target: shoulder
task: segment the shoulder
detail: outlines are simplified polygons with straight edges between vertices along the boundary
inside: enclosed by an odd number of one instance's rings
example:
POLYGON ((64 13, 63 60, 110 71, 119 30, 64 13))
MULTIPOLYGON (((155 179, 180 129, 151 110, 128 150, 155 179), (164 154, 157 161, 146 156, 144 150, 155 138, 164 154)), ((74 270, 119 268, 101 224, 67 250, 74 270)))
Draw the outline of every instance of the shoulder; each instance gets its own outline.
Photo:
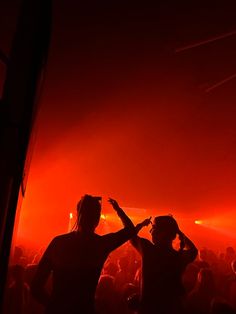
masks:
POLYGON ((71 233, 62 234, 58 235, 52 239, 52 242, 57 243, 57 242, 70 241, 70 240, 75 238, 76 234, 75 232, 69 232, 71 233))
POLYGON ((67 248, 70 247, 70 243, 72 243, 75 236, 73 233, 67 233, 69 234, 64 234, 58 235, 51 240, 46 249, 44 252, 43 256, 46 260, 47 258, 51 259, 54 255, 55 257, 56 252, 63 251, 67 248))
POLYGON ((131 239, 131 243, 140 251, 148 250, 154 248, 154 244, 149 240, 148 239, 137 236, 131 239))
POLYGON ((70 233, 58 235, 52 239, 48 246, 48 248, 53 248, 58 245, 60 245, 64 243, 66 244, 66 243, 71 241, 75 236, 74 232, 72 232, 70 233))

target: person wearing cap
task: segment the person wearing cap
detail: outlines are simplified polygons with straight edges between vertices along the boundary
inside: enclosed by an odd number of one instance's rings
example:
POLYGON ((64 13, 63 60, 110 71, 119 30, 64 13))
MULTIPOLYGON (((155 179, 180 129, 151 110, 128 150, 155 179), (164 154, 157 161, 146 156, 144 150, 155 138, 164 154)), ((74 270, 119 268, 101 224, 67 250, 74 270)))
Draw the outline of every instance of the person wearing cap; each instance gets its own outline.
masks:
POLYGON ((130 241, 142 256, 142 266, 141 287, 139 307, 138 311, 142 314, 178 314, 183 313, 183 303, 184 289, 182 283, 182 275, 187 265, 192 262, 197 257, 198 251, 192 241, 185 235, 181 232, 175 219, 171 215, 155 217, 150 231, 152 239, 152 241, 136 236, 130 241), (173 248, 173 241, 179 234, 180 244, 180 248, 178 251, 173 248))
MULTIPOLYGON (((146 220, 135 227, 129 218, 121 208, 113 206, 125 227, 117 232, 108 234, 101 236, 94 232, 99 223, 101 212, 101 198, 89 195, 85 195, 79 202, 77 206, 77 217, 76 230, 72 232, 55 237, 48 246, 38 265, 38 269, 31 285, 31 290, 34 297, 45 306, 47 314, 90 314, 94 313, 94 301, 96 288, 103 265, 109 254, 136 234, 143 226, 148 224, 149 220, 146 220), (52 292, 49 294, 45 288, 48 278, 52 272, 52 292)), ((115 200, 109 199, 109 203, 113 204, 115 200)))

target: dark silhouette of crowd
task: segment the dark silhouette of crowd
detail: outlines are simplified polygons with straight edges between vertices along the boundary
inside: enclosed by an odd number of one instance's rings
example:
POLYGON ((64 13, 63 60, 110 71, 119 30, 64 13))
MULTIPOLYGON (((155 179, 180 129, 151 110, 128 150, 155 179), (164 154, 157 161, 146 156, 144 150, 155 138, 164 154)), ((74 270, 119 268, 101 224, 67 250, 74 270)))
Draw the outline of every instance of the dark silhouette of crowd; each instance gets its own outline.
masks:
POLYGON ((215 252, 208 248, 197 249, 193 243, 180 229, 175 219, 170 215, 158 216, 153 219, 149 218, 135 226, 130 219, 115 200, 108 199, 123 224, 123 228, 114 233, 110 233, 101 236, 95 233, 101 214, 101 198, 85 195, 77 205, 77 224, 72 232, 55 237, 46 248, 41 248, 36 252, 31 252, 21 247, 15 247, 15 252, 10 266, 5 298, 5 314, 12 314, 77 314, 127 314, 131 313, 148 314, 219 314, 236 313, 236 253, 233 247, 227 247, 225 252, 215 252), (139 230, 150 225, 151 241, 138 236, 139 230), (179 237, 179 246, 174 248, 172 242, 179 237))

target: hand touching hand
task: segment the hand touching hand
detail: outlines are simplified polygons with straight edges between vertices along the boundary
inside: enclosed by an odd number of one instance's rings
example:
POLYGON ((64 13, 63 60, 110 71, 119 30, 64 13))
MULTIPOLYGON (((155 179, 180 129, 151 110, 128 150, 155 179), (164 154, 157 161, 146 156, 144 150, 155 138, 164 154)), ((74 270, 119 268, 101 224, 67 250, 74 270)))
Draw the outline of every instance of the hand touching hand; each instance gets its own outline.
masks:
POLYGON ((143 227, 148 226, 151 222, 151 218, 153 217, 150 217, 146 219, 139 224, 143 227))
POLYGON ((148 226, 151 222, 151 218, 153 217, 151 217, 144 220, 144 221, 136 225, 136 232, 138 233, 144 226, 148 226))

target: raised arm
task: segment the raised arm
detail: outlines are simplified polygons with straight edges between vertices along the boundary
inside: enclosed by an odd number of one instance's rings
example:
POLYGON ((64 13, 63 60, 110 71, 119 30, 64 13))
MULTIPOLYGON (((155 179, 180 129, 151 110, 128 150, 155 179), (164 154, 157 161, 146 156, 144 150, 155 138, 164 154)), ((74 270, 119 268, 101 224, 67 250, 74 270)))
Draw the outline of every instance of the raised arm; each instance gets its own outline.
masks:
POLYGON ((194 244, 183 232, 179 230, 178 234, 181 242, 180 243, 180 249, 183 253, 183 256, 186 260, 186 262, 192 262, 197 257, 198 251, 197 247, 194 244))
POLYGON ((149 225, 151 222, 151 217, 147 219, 146 219, 140 223, 135 226, 134 225, 130 218, 129 218, 123 210, 124 209, 121 209, 117 201, 113 199, 109 198, 109 201, 113 207, 117 214, 121 220, 124 227, 130 229, 134 229, 135 231, 135 235, 145 226, 149 225))
POLYGON ((139 236, 138 237, 138 233, 144 226, 148 226, 151 222, 151 217, 147 219, 146 219, 142 222, 136 225, 135 230, 136 228, 136 233, 130 240, 131 243, 136 249, 141 255, 142 253, 144 245, 145 246, 150 245, 150 241, 146 239, 139 236))
POLYGON ((135 226, 131 220, 121 208, 116 200, 110 198, 109 201, 113 207, 117 214, 120 218, 126 230, 127 229, 132 230, 132 235, 130 238, 132 244, 139 252, 140 250, 140 242, 142 242, 142 240, 147 241, 149 241, 148 240, 140 238, 141 237, 137 236, 138 232, 145 226, 148 226, 151 222, 151 217, 143 221, 135 226))
POLYGON ((116 200, 109 198, 109 202, 112 206, 121 220, 124 227, 128 229, 134 230, 136 228, 131 220, 121 208, 116 200))

